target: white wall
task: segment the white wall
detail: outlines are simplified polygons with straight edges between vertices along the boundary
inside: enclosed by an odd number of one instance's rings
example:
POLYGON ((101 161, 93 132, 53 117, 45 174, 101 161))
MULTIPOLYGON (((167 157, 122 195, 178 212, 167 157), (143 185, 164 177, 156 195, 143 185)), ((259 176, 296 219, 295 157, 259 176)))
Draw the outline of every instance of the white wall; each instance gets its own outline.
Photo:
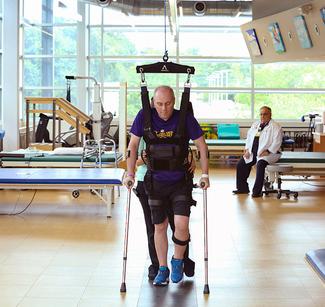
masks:
MULTIPOLYGON (((325 7, 325 0, 315 0, 310 2, 312 3, 312 9, 309 13, 304 15, 304 17, 312 43, 312 48, 302 48, 300 44, 296 28, 295 29, 294 20, 295 16, 302 15, 300 5, 260 19, 255 19, 251 22, 242 25, 241 28, 243 34, 253 63, 265 63, 291 61, 325 61, 325 25, 321 17, 320 8, 325 7), (276 53, 271 36, 268 28, 270 23, 274 23, 274 22, 278 23, 286 51, 282 53, 276 53), (250 29, 255 29, 256 34, 262 55, 254 55, 250 47, 250 43, 254 46, 245 31, 250 29)), ((275 7, 278 1, 270 0, 270 1, 275 7)), ((290 1, 282 1, 286 3, 290 1)))
POLYGON ((6 133, 4 139, 4 150, 16 150, 19 146, 19 121, 18 98, 19 100, 18 91, 19 87, 18 78, 19 57, 18 50, 19 12, 19 0, 11 0, 9 1, 4 1, 3 33, 3 100, 2 129, 4 129, 6 133))
POLYGON ((307 0, 253 0, 252 7, 253 20, 254 19, 256 19, 275 14, 285 10, 287 10, 296 6, 298 6, 305 3, 309 3, 313 1, 307 0))

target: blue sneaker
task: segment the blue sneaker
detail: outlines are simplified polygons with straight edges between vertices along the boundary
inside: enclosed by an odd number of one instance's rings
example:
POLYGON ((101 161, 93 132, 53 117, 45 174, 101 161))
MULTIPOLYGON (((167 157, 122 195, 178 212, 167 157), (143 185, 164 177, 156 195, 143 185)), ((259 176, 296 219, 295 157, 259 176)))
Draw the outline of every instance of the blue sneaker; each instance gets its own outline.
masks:
POLYGON ((158 286, 164 286, 168 285, 169 281, 169 276, 170 272, 168 268, 169 267, 161 266, 160 267, 158 273, 155 278, 153 282, 153 285, 158 286))
POLYGON ((173 283, 177 283, 183 279, 183 272, 184 260, 182 259, 176 259, 173 257, 171 261, 171 269, 172 267, 171 279, 173 283))

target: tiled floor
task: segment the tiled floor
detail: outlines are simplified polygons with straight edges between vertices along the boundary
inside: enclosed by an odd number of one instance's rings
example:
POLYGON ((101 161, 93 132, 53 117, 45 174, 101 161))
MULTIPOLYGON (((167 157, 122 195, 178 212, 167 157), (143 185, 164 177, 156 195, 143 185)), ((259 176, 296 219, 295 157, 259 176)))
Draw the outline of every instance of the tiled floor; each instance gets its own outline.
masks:
MULTIPOLYGON (((83 191, 78 199, 74 199, 68 191, 38 191, 33 202, 24 214, 16 216, 0 216, 0 307, 17 306, 21 307, 78 306, 175 306, 174 299, 181 297, 183 302, 178 302, 176 306, 237 306, 241 307, 270 306, 325 306, 325 288, 317 276, 304 261, 304 253, 310 249, 325 248, 325 187, 317 187, 301 183, 285 183, 285 186, 295 187, 300 193, 297 201, 284 199, 278 200, 273 196, 261 199, 253 199, 248 195, 233 196, 230 191, 234 188, 235 170, 218 167, 212 171, 212 186, 208 194, 209 250, 209 277, 210 293, 208 297, 202 294, 204 281, 203 256, 202 192, 195 189, 194 196, 198 201, 197 207, 193 208, 191 221, 192 255, 196 262, 196 275, 194 280, 188 279, 181 285, 170 284, 166 289, 155 289, 147 281, 145 275, 147 256, 144 224, 141 209, 136 197, 132 198, 127 274, 127 293, 122 295, 119 291, 121 280, 126 194, 124 188, 120 199, 113 209, 113 219, 106 220, 106 208, 95 196, 83 191)), ((0 212, 17 212, 27 205, 33 196, 33 191, 0 191, 0 212)))

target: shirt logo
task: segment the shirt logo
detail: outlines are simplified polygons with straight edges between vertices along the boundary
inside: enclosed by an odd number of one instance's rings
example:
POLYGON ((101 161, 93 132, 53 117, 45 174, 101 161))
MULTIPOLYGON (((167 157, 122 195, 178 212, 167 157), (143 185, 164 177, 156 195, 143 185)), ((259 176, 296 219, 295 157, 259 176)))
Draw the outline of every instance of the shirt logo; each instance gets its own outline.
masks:
POLYGON ((161 139, 170 138, 173 136, 174 132, 172 131, 155 131, 156 136, 161 139))

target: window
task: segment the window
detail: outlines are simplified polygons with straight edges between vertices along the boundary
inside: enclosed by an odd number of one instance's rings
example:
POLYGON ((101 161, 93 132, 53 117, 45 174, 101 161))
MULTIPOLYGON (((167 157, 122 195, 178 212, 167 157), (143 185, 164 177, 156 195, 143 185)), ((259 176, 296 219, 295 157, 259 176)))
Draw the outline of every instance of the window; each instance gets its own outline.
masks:
MULTIPOLYGON (((199 87, 212 88, 216 87, 223 88, 231 88, 235 87, 240 88, 246 88, 250 87, 251 83, 251 62, 247 59, 239 59, 235 60, 231 59, 226 60, 226 59, 221 60, 208 58, 206 59, 200 59, 198 58, 195 62, 191 59, 187 60, 185 58, 179 63, 189 65, 195 67, 195 74, 192 78, 192 83, 193 87, 199 87)), ((181 77, 179 82, 182 82, 181 77)))
POLYGON ((239 27, 223 27, 219 26, 215 27, 209 26, 205 27, 199 26, 197 27, 180 27, 180 38, 179 42, 180 46, 180 56, 195 56, 200 57, 204 56, 217 57, 250 57, 244 40, 240 31, 239 27))
MULTIPOLYGON (((23 45, 21 57, 22 74, 21 83, 21 97, 20 118, 25 118, 24 110, 25 108, 24 97, 29 96, 53 97, 59 94, 63 97, 66 97, 66 84, 65 75, 73 75, 77 73, 77 23, 79 19, 77 12, 77 2, 73 0, 65 0, 64 5, 59 6, 59 2, 54 0, 21 0, 23 7, 23 15, 21 18, 23 45)), ((74 91, 72 90, 72 97, 76 100, 74 91)), ((76 85, 72 85, 73 90, 76 85)))
POLYGON ((284 93, 255 93, 255 118, 259 118, 258 117, 259 108, 264 105, 269 105, 272 109, 272 117, 276 119, 285 119, 300 120, 301 116, 305 114, 313 113, 317 113, 321 114, 324 110, 325 106, 324 93, 313 93, 288 91, 284 93))
POLYGON ((313 62, 300 63, 276 63, 259 65, 255 65, 255 88, 263 88, 300 89, 324 89, 325 79, 325 63, 313 62))
MULTIPOLYGON (((325 63, 276 63, 260 65, 252 65, 244 40, 240 31, 240 25, 251 20, 246 16, 233 17, 221 16, 179 16, 179 39, 175 40, 167 21, 165 46, 164 15, 144 15, 128 14, 111 9, 72 0, 64 0, 65 8, 59 7, 57 0, 21 0, 24 5, 24 10, 21 22, 23 33, 23 51, 21 58, 23 69, 21 89, 22 95, 65 95, 66 91, 65 75, 70 75, 83 73, 95 78, 102 86, 102 98, 105 111, 110 111, 118 115, 119 93, 120 82, 127 82, 128 116, 132 119, 141 107, 140 86, 140 75, 136 73, 136 66, 161 61, 166 47, 170 61, 193 66, 197 70, 191 78, 192 89, 191 94, 195 114, 200 119, 221 120, 254 119, 260 106, 265 105, 272 107, 274 117, 278 119, 299 119, 302 114, 314 111, 321 112, 325 106, 325 63), (85 7, 85 16, 79 16, 77 5, 85 7), (86 22, 85 26, 80 28, 80 22, 86 22), (86 54, 80 54, 80 49, 86 50, 86 54)), ((186 75, 156 74, 146 74, 146 81, 151 95, 156 86, 163 84, 171 85, 175 90, 179 102, 186 75)), ((93 94, 93 84, 86 82, 89 100, 87 112, 92 110, 91 98, 93 94)), ((76 82, 72 82, 71 96, 76 99, 77 95, 76 82)))
POLYGON ((279 63, 259 65, 255 65, 255 110, 264 105, 270 106, 273 110, 273 117, 280 119, 292 119, 299 120, 303 114, 314 112, 321 113, 325 107, 325 100, 324 98, 325 90, 324 86, 325 82, 325 63, 307 62, 309 63, 279 63))

